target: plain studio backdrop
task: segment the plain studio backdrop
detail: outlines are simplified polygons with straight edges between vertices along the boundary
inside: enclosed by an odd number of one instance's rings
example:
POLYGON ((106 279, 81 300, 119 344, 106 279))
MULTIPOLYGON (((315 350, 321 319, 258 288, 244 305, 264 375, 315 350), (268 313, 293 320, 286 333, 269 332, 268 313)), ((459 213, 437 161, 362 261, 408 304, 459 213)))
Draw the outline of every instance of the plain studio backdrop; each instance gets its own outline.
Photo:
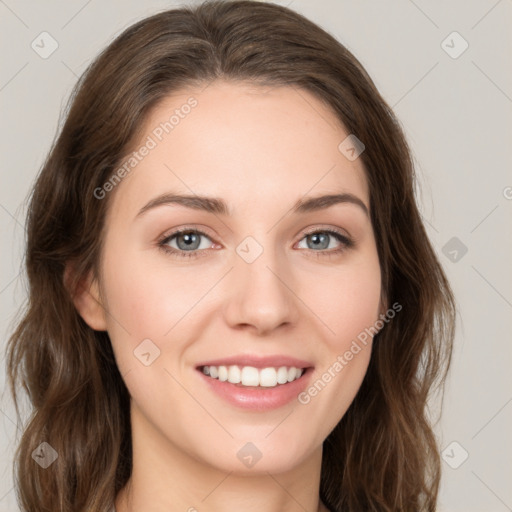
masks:
MULTIPOLYGON (((443 472, 439 511, 488 512, 512 511, 512 372, 512 264, 512 66, 512 0, 451 1, 397 0, 387 2, 346 0, 277 0, 313 20, 341 41, 363 64, 402 124, 415 159, 419 182, 418 199, 427 230, 452 285, 459 308, 453 365, 447 384, 442 419, 435 429, 441 441, 443 472)), ((4 349, 16 310, 25 298, 25 283, 21 276, 26 196, 55 136, 61 113, 73 85, 91 60, 126 27, 146 16, 188 2, 122 0, 85 0, 34 2, 19 0, 0 0, 0 28, 2 51, 0 74, 1 145, 0 230, 1 242, 0 287, 2 344, 2 400, 0 404, 0 512, 17 511, 12 479, 12 461, 16 428, 14 409, 5 383, 4 349)))

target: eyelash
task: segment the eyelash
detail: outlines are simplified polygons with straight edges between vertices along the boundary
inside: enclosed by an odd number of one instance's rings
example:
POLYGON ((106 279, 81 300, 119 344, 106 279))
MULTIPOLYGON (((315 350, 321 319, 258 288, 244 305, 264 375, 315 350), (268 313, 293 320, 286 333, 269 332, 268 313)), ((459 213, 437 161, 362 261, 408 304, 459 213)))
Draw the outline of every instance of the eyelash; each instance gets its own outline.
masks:
MULTIPOLYGON (((184 251, 171 248, 167 245, 172 239, 184 233, 194 233, 205 237, 211 239, 209 235, 198 229, 188 227, 184 227, 176 230, 158 242, 158 247, 166 253, 179 258, 197 258, 201 252, 205 252, 206 251, 197 249, 192 251, 184 251)), ((336 256, 353 247, 355 243, 350 238, 335 230, 331 229, 317 229, 304 233, 300 240, 308 236, 321 233, 328 234, 332 236, 343 245, 337 249, 316 251, 308 248, 308 252, 316 253, 316 257, 327 257, 336 256)))

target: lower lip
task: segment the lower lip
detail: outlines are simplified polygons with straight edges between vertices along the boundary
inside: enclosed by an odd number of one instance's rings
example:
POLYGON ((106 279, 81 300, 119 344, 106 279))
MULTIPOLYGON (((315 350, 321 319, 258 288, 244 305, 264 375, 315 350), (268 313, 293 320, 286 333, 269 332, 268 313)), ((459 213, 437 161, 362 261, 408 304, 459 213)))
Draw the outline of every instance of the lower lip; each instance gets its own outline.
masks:
POLYGON ((307 368, 300 378, 288 383, 275 386, 276 387, 243 387, 205 375, 199 368, 198 372, 206 383, 215 393, 228 402, 236 407, 258 411, 264 411, 278 408, 283 406, 295 399, 306 387, 310 378, 313 368, 307 368))

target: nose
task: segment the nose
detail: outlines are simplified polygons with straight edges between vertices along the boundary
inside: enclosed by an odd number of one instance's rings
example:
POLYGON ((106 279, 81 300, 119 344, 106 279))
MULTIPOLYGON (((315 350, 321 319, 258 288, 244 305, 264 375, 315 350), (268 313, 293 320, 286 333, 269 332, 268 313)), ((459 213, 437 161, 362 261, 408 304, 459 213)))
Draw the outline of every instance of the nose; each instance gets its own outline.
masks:
POLYGON ((237 260, 226 285, 227 289, 227 298, 225 306, 225 319, 232 328, 250 330, 260 336, 266 335, 279 328, 295 324, 299 317, 299 305, 300 301, 293 291, 293 279, 289 270, 284 270, 285 262, 279 262, 270 250, 266 250, 254 261, 250 263, 241 258, 237 260))

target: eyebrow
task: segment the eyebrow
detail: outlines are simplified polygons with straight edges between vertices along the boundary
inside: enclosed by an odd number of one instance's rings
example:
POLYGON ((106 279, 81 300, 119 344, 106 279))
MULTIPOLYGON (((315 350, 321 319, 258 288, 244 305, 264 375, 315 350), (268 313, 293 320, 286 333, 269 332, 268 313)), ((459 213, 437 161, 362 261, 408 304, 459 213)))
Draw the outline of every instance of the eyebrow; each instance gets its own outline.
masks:
MULTIPOLYGON (((160 206, 175 204, 188 208, 231 217, 232 213, 225 200, 219 198, 194 195, 189 195, 170 193, 165 193, 151 200, 137 212, 136 219, 148 211, 160 206)), ((363 201, 356 196, 350 193, 341 193, 339 194, 331 194, 314 197, 304 198, 299 199, 291 209, 292 213, 300 214, 322 210, 337 204, 352 204, 357 206, 363 210, 365 214, 369 217, 369 210, 363 201)))

